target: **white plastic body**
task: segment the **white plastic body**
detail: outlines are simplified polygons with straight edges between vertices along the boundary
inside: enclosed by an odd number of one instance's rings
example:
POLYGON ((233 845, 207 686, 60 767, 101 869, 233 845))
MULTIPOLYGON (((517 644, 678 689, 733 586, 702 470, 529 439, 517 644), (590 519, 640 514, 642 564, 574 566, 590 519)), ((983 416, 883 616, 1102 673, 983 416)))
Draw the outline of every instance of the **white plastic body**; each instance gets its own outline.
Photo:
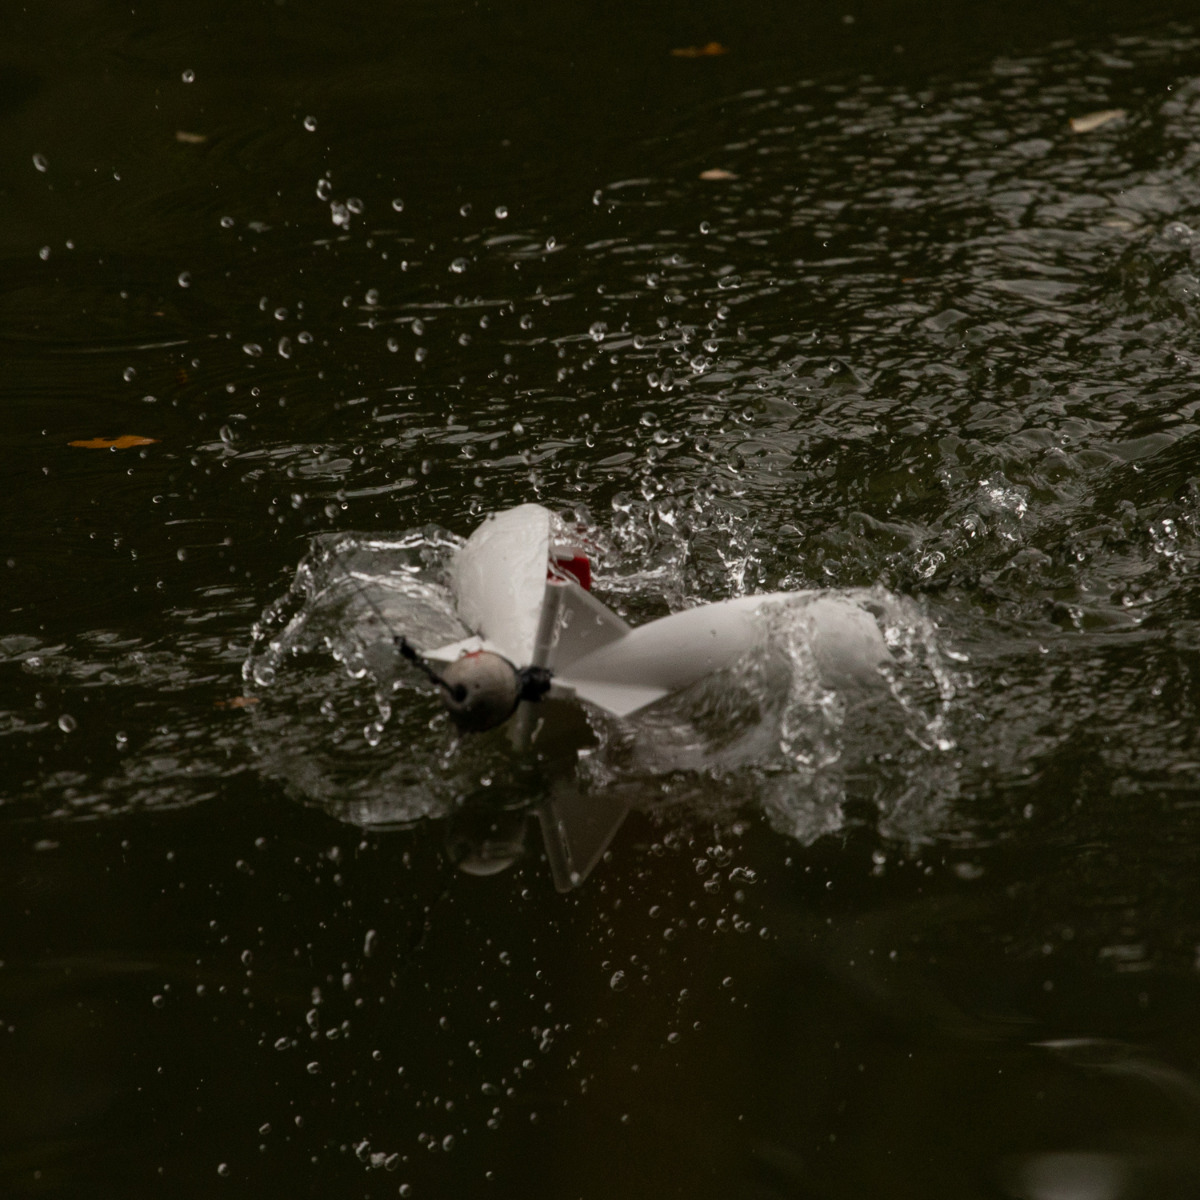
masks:
POLYGON ((539 505, 528 504, 489 516, 460 550, 453 569, 453 589, 460 619, 476 636, 424 652, 429 658, 446 663, 477 649, 495 650, 517 666, 539 665, 553 671, 551 696, 580 699, 622 718, 733 664, 765 637, 764 609, 803 600, 813 656, 826 685, 864 684, 878 678, 878 668, 890 658, 875 616, 865 607, 866 593, 808 591, 747 596, 685 610, 634 628, 554 566, 556 558, 574 549, 552 546, 552 515, 539 505))

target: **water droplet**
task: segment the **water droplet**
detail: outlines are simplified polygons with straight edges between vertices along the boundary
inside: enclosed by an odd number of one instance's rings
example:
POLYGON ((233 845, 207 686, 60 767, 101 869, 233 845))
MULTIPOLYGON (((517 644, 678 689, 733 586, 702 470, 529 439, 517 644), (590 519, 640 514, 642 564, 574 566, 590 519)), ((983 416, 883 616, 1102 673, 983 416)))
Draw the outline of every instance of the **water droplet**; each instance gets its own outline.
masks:
POLYGON ((498 205, 495 209, 495 215, 497 218, 502 220, 507 218, 509 214, 509 211, 506 205, 498 205))
POLYGON ((460 215, 465 218, 465 217, 469 216, 472 210, 472 206, 469 202, 463 204, 460 208, 460 215))
POLYGON ((453 1134, 447 1134, 442 1140, 441 1146, 444 1152, 449 1152, 453 1147, 455 1143, 455 1139, 453 1134))
POLYGON ((292 353, 292 343, 290 337, 284 336, 279 339, 277 347, 277 351, 280 356, 286 359, 291 357, 292 353))
POLYGON ((178 285, 182 288, 187 288, 191 286, 192 278, 190 272, 185 271, 180 273, 177 279, 178 285))
POLYGON ((317 181, 316 192, 317 198, 323 201, 329 200, 332 194, 332 185, 329 179, 323 177, 317 181))
POLYGON ((546 251, 553 251, 557 245, 556 237, 551 236, 546 239, 545 245, 546 251))
POLYGON ((195 71, 192 69, 184 69, 181 75, 182 82, 189 84, 194 82, 196 77, 195 71))
POLYGON ((277 1051, 283 1051, 289 1048, 291 1042, 289 1038, 285 1036, 281 1036, 274 1042, 274 1049, 277 1051))
POLYGON ((69 714, 64 713, 59 718, 57 723, 60 729, 64 732, 69 733, 77 729, 77 722, 75 718, 69 714))
POLYGON ((305 1068, 310 1075, 316 1075, 320 1073, 321 1069, 319 1062, 315 1061, 310 1061, 305 1068))
POLYGON ((262 355, 262 346, 256 343, 245 343, 242 348, 244 353, 253 357, 258 357, 262 355))
POLYGON ((220 218, 220 226, 227 229, 232 228, 235 222, 233 217, 227 215, 220 218))
POLYGON ((317 119, 313 116, 309 115, 304 118, 303 122, 303 126, 306 131, 313 132, 317 129, 317 119))
POLYGON ((161 994, 157 994, 152 997, 152 1005, 157 1008, 163 1008, 165 1004, 165 997, 161 994))
POLYGON ((706 235, 712 232, 713 226, 707 221, 702 221, 699 226, 699 230, 701 233, 706 235))
POLYGON ((42 261, 46 261, 50 257, 51 251, 50 246, 46 245, 41 248, 38 253, 39 257, 42 261))
POLYGON ((45 173, 48 169, 48 159, 43 155, 39 153, 34 153, 32 160, 35 167, 39 172, 45 173))
POLYGON ((364 210, 364 203, 360 198, 352 197, 346 201, 346 207, 349 212, 358 215, 362 214, 364 210))
POLYGON ((364 938, 363 953, 365 957, 371 957, 377 948, 378 944, 378 934, 374 929, 368 930, 364 938))
POLYGON ((460 274, 466 271, 469 264, 467 258, 459 257, 454 260, 450 265, 450 269, 453 273, 460 274))
POLYGON ((403 211, 404 207, 404 201, 400 198, 394 198, 391 203, 393 209, 398 213, 403 211))
POLYGON ((612 990, 617 991, 624 990, 627 986, 627 980, 624 970, 616 970, 609 979, 609 985, 612 990))
POLYGON ((123 372, 123 377, 124 381, 129 382, 135 378, 137 373, 135 367, 129 366, 123 372))
POLYGON ((593 340, 598 343, 603 340, 607 331, 607 327, 605 323, 596 320, 589 328, 589 333, 593 340))
POLYGON ((253 955, 251 950, 247 949, 240 954, 240 960, 243 965, 249 966, 253 959, 253 955))

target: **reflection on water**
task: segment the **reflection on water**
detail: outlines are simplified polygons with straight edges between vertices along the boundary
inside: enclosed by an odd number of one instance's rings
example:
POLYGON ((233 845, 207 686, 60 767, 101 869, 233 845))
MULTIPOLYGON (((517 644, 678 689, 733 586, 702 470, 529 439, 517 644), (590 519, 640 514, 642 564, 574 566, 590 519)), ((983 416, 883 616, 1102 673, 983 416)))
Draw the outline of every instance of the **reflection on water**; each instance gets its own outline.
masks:
POLYGON ((953 5, 917 51, 921 16, 866 7, 825 20, 752 6, 743 14, 573 16, 426 12, 340 15, 294 0, 197 27, 204 15, 84 13, 59 66, 38 13, 23 15, 0 65, 0 142, 14 165, 4 191, 3 378, 11 459, 0 641, 1 911, 0 1175, 7 1195, 174 1194, 605 1195, 1061 1197, 1192 1196, 1198 1191, 1196 994, 1200 503, 1195 338, 1200 287, 1200 42, 1153 13, 1104 8, 1085 35, 1018 6, 965 30, 953 5), (634 624, 708 600, 769 590, 869 589, 896 660, 878 696, 828 692, 805 660, 804 608, 777 614, 759 654, 635 722, 611 722, 560 705, 528 757, 499 737, 457 739, 420 681, 397 669, 374 604, 400 632, 455 632, 442 577, 448 555, 484 512, 536 499, 593 531, 603 596, 634 624), (534 830, 556 810, 605 804, 630 813, 586 887, 558 896, 534 830), (157 441, 112 453, 69 444, 125 432, 157 441), (731 53, 693 62, 668 51, 715 38, 731 53), (1117 108, 1125 114, 1080 133, 1070 119, 1117 108))

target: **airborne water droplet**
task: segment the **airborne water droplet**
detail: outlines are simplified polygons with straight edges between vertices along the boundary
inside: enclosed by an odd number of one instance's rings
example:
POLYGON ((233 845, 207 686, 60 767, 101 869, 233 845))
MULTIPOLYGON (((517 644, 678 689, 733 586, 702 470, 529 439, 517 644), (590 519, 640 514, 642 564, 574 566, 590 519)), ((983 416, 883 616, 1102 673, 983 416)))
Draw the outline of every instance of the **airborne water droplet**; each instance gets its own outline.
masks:
POLYGON ((316 130, 317 126, 317 119, 313 116, 309 115, 304 118, 303 125, 306 131, 312 132, 316 130))
POLYGON ((195 81, 196 75, 194 69, 184 69, 181 76, 183 82, 189 84, 195 81))
POLYGON ((63 713, 58 720, 58 726, 64 732, 69 733, 74 731, 77 727, 77 722, 75 718, 69 714, 63 713))
POLYGON ((39 153, 34 153, 32 160, 35 167, 39 172, 45 173, 48 169, 48 159, 43 155, 39 153))

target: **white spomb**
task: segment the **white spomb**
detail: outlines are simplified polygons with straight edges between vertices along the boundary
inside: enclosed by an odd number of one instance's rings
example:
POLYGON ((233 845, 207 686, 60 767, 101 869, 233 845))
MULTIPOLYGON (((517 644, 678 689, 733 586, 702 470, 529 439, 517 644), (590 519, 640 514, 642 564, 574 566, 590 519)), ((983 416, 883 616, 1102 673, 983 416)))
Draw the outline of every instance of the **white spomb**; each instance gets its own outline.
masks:
POLYGON ((877 621, 867 603, 879 597, 863 591, 808 591, 747 596, 689 609, 633 629, 555 565, 559 558, 572 556, 575 547, 552 542, 553 515, 540 505, 528 504, 487 517, 459 551, 453 568, 453 589, 459 616, 475 637, 425 651, 430 658, 449 663, 468 651, 487 648, 503 655, 517 666, 542 665, 554 673, 551 696, 580 699, 622 718, 733 664, 763 639, 767 612, 796 601, 804 603, 812 655, 826 687, 860 686, 878 679, 878 668, 890 658, 877 621))

